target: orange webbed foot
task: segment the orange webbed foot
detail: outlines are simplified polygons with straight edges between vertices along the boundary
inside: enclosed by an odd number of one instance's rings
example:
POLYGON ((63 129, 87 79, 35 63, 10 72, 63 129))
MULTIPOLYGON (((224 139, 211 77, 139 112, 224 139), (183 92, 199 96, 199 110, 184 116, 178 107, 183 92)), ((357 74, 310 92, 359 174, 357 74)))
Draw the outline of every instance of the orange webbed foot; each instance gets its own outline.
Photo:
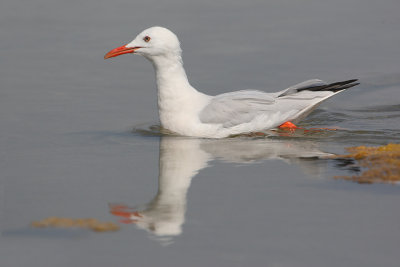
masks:
POLYGON ((289 121, 288 121, 284 123, 279 126, 278 128, 285 128, 294 129, 298 129, 300 128, 296 126, 296 125, 289 121))

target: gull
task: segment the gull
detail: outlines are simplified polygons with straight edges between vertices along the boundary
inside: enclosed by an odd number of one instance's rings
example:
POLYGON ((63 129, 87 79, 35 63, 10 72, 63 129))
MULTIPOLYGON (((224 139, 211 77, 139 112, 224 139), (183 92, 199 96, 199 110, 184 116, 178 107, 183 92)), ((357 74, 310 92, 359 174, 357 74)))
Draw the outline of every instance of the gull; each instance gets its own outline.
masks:
POLYGON ((147 29, 138 34, 134 40, 127 44, 109 51, 103 58, 106 59, 129 53, 141 55, 150 61, 154 66, 158 91, 158 103, 160 123, 163 128, 175 134, 186 136, 209 138, 225 138, 233 135, 254 133, 279 127, 297 127, 293 124, 298 122, 312 112, 321 102, 338 93, 348 88, 358 85, 357 79, 353 79, 329 84, 319 79, 308 80, 278 92, 270 93, 257 90, 243 90, 220 94, 215 96, 207 95, 196 90, 189 82, 182 61, 182 52, 178 38, 171 30, 162 27, 156 26, 147 29))

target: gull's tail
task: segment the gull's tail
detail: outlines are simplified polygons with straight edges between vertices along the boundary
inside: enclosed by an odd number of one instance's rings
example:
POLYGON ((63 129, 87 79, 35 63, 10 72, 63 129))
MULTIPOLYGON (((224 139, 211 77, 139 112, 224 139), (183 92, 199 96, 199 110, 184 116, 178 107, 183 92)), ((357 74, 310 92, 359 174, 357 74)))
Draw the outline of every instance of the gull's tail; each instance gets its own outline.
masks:
POLYGON ((299 111, 296 116, 289 120, 291 121, 289 122, 296 123, 305 117, 309 114, 325 100, 338 93, 344 90, 354 86, 358 85, 357 79, 349 80, 338 82, 328 84, 320 80, 310 80, 294 86, 285 90, 279 94, 277 100, 285 101, 285 106, 290 105, 296 106, 299 111))

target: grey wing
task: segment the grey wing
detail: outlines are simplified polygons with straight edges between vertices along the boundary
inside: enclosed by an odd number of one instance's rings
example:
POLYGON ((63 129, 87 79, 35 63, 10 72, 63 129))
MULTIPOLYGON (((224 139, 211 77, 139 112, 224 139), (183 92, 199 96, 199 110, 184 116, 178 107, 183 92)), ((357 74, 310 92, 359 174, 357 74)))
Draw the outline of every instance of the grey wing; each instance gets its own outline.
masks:
POLYGON ((273 94, 254 90, 243 90, 234 92, 222 94, 214 97, 208 105, 201 111, 199 116, 202 123, 222 124, 225 127, 232 127, 240 124, 249 122, 256 117, 256 116, 272 110, 271 106, 276 102, 273 94))
POLYGON ((320 103, 331 96, 341 91, 359 84, 356 79, 338 82, 329 84, 321 80, 313 79, 297 84, 282 91, 274 93, 269 93, 253 90, 246 90, 223 94, 214 97, 211 101, 200 113, 200 122, 207 123, 221 124, 225 127, 232 127, 241 124, 250 122, 260 115, 281 114, 282 122, 289 120, 294 121, 299 120, 309 114, 320 103))

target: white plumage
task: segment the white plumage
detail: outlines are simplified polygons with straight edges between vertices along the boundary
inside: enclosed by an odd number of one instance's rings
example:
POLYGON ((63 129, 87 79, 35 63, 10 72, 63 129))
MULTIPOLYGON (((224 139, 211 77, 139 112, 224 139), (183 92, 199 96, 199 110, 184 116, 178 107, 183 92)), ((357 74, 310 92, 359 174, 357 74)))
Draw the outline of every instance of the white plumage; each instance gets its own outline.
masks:
POLYGON ((221 138, 236 134, 260 131, 267 129, 275 128, 288 121, 296 122, 308 115, 314 108, 324 100, 343 90, 358 84, 353 80, 329 84, 317 79, 305 81, 279 92, 271 93, 254 90, 244 90, 212 96, 206 95, 193 88, 188 81, 182 62, 180 43, 175 34, 166 28, 158 27, 153 27, 143 31, 133 41, 128 44, 112 50, 105 55, 105 59, 128 53, 133 53, 142 55, 152 62, 155 69, 158 92, 158 103, 160 120, 162 127, 181 135, 212 138, 221 138))

